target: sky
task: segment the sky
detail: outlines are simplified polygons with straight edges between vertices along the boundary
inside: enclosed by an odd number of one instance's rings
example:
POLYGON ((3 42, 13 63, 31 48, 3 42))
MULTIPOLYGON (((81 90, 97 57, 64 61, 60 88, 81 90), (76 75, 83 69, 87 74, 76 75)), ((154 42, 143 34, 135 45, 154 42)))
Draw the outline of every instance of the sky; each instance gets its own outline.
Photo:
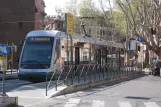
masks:
MULTIPOLYGON (((45 11, 47 14, 48 15, 56 15, 56 7, 63 9, 65 5, 68 1, 71 1, 69 0, 44 0, 46 5, 45 10, 45 11)), ((100 4, 97 2, 100 0, 93 0, 96 4, 100 4)), ((103 0, 104 2, 109 0, 103 0)), ((99 7, 99 5, 95 5, 98 7, 99 7)), ((106 4, 109 4, 107 1, 106 4)), ((80 1, 81 0, 79 0, 79 1, 80 1)), ((112 4, 112 3, 111 2, 111 4, 112 4)))
POLYGON ((44 0, 45 2, 46 7, 45 8, 45 12, 49 15, 56 15, 56 10, 55 12, 56 8, 55 10, 56 7, 63 8, 63 7, 68 0, 44 0))

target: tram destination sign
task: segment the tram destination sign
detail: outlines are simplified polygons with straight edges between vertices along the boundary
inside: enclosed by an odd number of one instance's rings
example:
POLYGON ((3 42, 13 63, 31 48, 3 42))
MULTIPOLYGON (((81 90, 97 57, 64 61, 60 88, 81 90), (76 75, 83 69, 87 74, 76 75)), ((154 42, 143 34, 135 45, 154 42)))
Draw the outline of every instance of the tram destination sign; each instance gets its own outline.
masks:
POLYGON ((50 38, 46 37, 34 37, 30 38, 30 41, 50 41, 50 38))
POLYGON ((7 46, 9 45, 4 44, 0 44, 0 56, 7 56, 9 54, 10 50, 11 49, 7 46))

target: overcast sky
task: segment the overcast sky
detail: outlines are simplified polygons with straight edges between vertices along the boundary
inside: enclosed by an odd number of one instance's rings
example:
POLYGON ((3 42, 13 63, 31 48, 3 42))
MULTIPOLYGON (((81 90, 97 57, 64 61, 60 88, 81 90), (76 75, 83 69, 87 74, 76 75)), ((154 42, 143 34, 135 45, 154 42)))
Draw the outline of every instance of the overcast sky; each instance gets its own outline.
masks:
POLYGON ((55 15, 56 14, 55 7, 57 6, 61 8, 63 8, 63 7, 65 4, 67 0, 44 0, 46 5, 45 10, 48 15, 55 15))
MULTIPOLYGON (((71 0, 44 0, 46 5, 45 10, 48 15, 56 15, 56 13, 55 8, 58 7, 62 9, 63 9, 65 4, 67 4, 65 3, 71 0)), ((99 6, 99 2, 98 1, 100 0, 93 0, 97 5, 98 8, 99 6)), ((107 0, 102 0, 104 1, 109 1, 107 0)), ((106 2, 106 4, 110 4, 107 2, 106 2)), ((111 4, 113 4, 112 2, 111 4)), ((81 0, 79 0, 79 1, 80 1, 81 0)))

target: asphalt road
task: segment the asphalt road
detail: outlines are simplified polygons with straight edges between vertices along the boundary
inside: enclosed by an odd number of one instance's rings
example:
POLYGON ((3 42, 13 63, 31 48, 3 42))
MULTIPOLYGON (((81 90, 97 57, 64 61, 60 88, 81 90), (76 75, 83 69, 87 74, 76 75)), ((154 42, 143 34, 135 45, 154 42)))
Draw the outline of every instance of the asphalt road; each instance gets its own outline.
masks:
POLYGON ((27 98, 19 97, 19 103, 20 107, 161 107, 161 79, 160 77, 156 77, 149 75, 151 76, 146 76, 132 80, 119 83, 114 85, 112 84, 107 84, 85 90, 70 94, 47 99, 45 98, 27 98))
MULTIPOLYGON (((14 79, 12 80, 5 80, 5 92, 8 92, 17 88, 23 85, 30 84, 31 84, 31 82, 19 80, 18 79, 14 79)), ((0 93, 2 90, 2 80, 0 80, 0 93)))

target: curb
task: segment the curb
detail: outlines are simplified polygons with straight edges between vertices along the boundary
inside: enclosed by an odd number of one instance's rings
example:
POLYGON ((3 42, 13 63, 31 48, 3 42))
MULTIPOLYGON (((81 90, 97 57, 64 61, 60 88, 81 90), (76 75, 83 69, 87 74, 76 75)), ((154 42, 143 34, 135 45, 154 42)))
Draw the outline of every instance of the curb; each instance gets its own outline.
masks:
POLYGON ((18 107, 18 97, 12 97, 4 96, 0 96, 0 107, 18 107))
POLYGON ((64 89, 58 92, 53 95, 49 96, 51 97, 55 97, 58 96, 72 93, 86 89, 97 86, 108 83, 113 83, 114 81, 114 83, 126 81, 131 79, 138 78, 144 76, 145 76, 144 72, 136 72, 138 73, 133 73, 128 75, 120 76, 112 78, 105 79, 103 80, 99 80, 87 83, 85 83, 77 85, 71 85, 64 89))

